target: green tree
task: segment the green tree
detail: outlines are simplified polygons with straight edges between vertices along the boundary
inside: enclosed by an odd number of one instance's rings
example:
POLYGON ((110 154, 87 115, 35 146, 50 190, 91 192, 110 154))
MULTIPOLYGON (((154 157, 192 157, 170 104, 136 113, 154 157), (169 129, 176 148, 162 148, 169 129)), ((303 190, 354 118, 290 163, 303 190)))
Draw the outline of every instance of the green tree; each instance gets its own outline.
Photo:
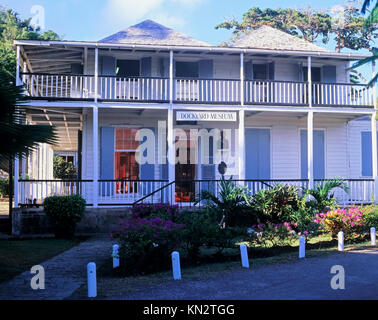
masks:
POLYGON ((215 27, 217 29, 224 28, 232 31, 234 36, 231 40, 231 43, 238 37, 258 28, 263 25, 267 25, 303 39, 310 42, 321 41, 326 45, 329 41, 332 34, 336 43, 335 51, 339 51, 344 48, 356 50, 364 48, 369 49, 371 44, 377 36, 376 29, 374 25, 367 27, 365 18, 360 13, 358 9, 351 5, 344 4, 337 13, 332 10, 317 11, 309 7, 297 10, 293 9, 261 9, 257 7, 251 8, 244 14, 241 23, 234 19, 223 22, 215 27))
MULTIPOLYGON (((378 0, 376 0, 375 6, 374 7, 370 12, 368 16, 365 21, 364 26, 365 28, 376 27, 376 26, 378 22, 378 0)), ((355 69, 361 66, 374 61, 378 58, 378 52, 377 48, 374 48, 370 51, 372 51, 373 55, 369 57, 360 60, 353 64, 351 68, 355 69)), ((370 5, 373 1, 369 0, 365 0, 362 7, 361 12, 362 14, 366 14, 370 5)), ((378 79, 378 73, 376 73, 376 75, 370 80, 369 85, 372 85, 376 83, 378 79)))
POLYGON ((27 100, 23 93, 23 86, 15 86, 15 79, 5 70, 0 69, 0 135, 1 139, 0 150, 0 168, 7 171, 10 158, 18 154, 26 155, 34 149, 40 143, 54 144, 56 141, 56 136, 54 127, 45 125, 25 125, 25 110, 22 104, 27 100))
POLYGON ((61 157, 60 156, 56 156, 53 160, 53 174, 54 178, 59 179, 74 179, 77 177, 77 173, 76 166, 71 162, 65 160, 61 157))
POLYGON ((30 23, 32 18, 25 19, 21 19, 18 13, 10 9, 0 8, 0 70, 4 70, 13 75, 15 74, 16 66, 16 58, 15 51, 13 47, 13 41, 16 39, 43 40, 58 40, 61 38, 56 33, 50 30, 43 32, 38 28, 34 28, 30 23))
POLYGON ((231 30, 236 37, 258 28, 263 25, 270 26, 312 42, 318 39, 322 39, 323 42, 328 42, 328 34, 331 27, 331 18, 328 14, 320 12, 316 12, 310 8, 302 10, 286 9, 273 9, 269 8, 263 10, 257 7, 253 7, 243 14, 243 18, 241 23, 234 19, 226 21, 216 26, 215 29, 223 28, 231 30))

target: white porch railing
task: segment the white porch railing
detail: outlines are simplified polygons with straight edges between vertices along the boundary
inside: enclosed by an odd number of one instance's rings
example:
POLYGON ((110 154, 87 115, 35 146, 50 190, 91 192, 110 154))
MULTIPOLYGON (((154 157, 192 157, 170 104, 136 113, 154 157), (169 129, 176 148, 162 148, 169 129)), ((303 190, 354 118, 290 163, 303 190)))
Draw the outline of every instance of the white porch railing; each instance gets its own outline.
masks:
MULTIPOLYGON (((372 203, 374 196, 374 179, 346 179, 345 181, 349 189, 349 194, 339 188, 334 188, 334 195, 340 205, 355 204, 365 204, 372 203)), ((327 180, 315 180, 314 183, 317 184, 322 184, 327 180)))
POLYGON ((373 88, 362 84, 346 84, 324 83, 314 83, 312 88, 313 94, 313 105, 336 105, 359 106, 371 106, 374 104, 373 97, 373 88))
POLYGON ((74 75, 41 74, 35 73, 37 74, 23 74, 22 77, 28 95, 39 98, 53 98, 76 99, 85 99, 94 98, 95 93, 94 80, 94 76, 74 75))
POLYGON ((145 77, 126 78, 103 76, 99 76, 99 98, 105 100, 131 100, 154 101, 169 101, 169 78, 145 77))
POLYGON ((41 205, 46 197, 57 195, 64 196, 70 195, 79 194, 86 199, 87 203, 92 203, 92 181, 88 180, 83 180, 79 181, 75 180, 20 180, 18 184, 19 192, 19 204, 29 205, 34 204, 41 205))
MULTIPOLYGON (((161 188, 169 182, 165 180, 101 180, 97 183, 99 184, 99 189, 98 204, 131 204, 135 202, 145 196, 161 188)), ((164 202, 165 194, 157 194, 155 198, 156 202, 164 202)))
POLYGON ((233 103, 235 104, 240 102, 240 80, 218 79, 175 79, 175 100, 181 102, 215 103, 219 102, 222 103, 233 103))
MULTIPOLYGON (((97 98, 106 101, 120 100, 125 101, 169 102, 170 94, 170 78, 156 77, 140 77, 124 78, 113 76, 98 76, 97 98)), ((24 73, 22 79, 28 95, 36 98, 71 99, 94 99, 96 95, 95 77, 88 75, 75 75, 24 73)), ((192 79, 175 78, 173 84, 173 100, 177 103, 183 102, 192 103, 208 103, 239 104, 241 100, 241 82, 237 79, 192 79)), ((244 103, 248 105, 258 104, 279 105, 309 105, 308 88, 308 83, 302 82, 259 80, 245 80, 244 85, 244 103)), ((374 102, 373 95, 373 89, 366 85, 360 84, 312 83, 312 105, 321 106, 345 106, 372 107, 374 102)))
MULTIPOLYGON (((169 188, 165 188, 168 184, 168 180, 100 180, 98 183, 98 192, 97 197, 99 205, 129 205, 141 199, 146 203, 150 202, 155 203, 172 201, 172 197, 173 187, 169 188), (149 197, 152 193, 153 197, 149 197)), ((86 199, 87 204, 93 204, 93 181, 89 180, 20 180, 18 186, 19 203, 23 205, 31 205, 36 204, 41 205, 46 197, 54 195, 66 195, 79 194, 86 199)), ((339 188, 334 190, 335 197, 340 205, 355 204, 364 204, 371 203, 374 197, 374 179, 345 179, 350 190, 348 194, 339 188)), ((217 195, 220 190, 219 180, 194 180, 181 183, 186 191, 185 197, 180 198, 176 190, 176 201, 182 204, 193 201, 198 198, 202 190, 214 191, 217 195)), ((299 189, 308 187, 308 180, 302 179, 277 179, 275 180, 235 180, 236 184, 246 187, 250 194, 255 194, 261 190, 270 188, 277 184, 286 184, 294 186, 299 189)), ((315 184, 323 184, 325 180, 315 180, 315 184)), ((176 188, 180 185, 180 181, 176 181, 176 188)))
POLYGON ((304 105, 308 104, 308 84, 304 82, 275 81, 266 81, 252 80, 254 81, 247 80, 245 83, 245 104, 274 104, 297 105, 304 105))

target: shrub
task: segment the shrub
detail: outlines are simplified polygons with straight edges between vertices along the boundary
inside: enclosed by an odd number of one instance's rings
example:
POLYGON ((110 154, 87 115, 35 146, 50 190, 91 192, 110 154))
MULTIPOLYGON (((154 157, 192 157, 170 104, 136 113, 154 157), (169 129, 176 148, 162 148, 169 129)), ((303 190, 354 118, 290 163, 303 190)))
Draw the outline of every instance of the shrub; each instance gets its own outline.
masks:
POLYGON ((204 200, 211 209, 221 217, 221 224, 228 224, 233 218, 232 216, 238 212, 241 208, 245 207, 246 201, 245 192, 245 188, 240 187, 236 185, 235 181, 232 180, 232 175, 227 181, 222 174, 220 182, 218 195, 210 191, 202 191, 201 193, 199 202, 204 200))
MULTIPOLYGON (((257 246, 261 245, 266 247, 269 246, 275 246, 280 245, 289 244, 296 239, 296 234, 291 223, 287 222, 276 224, 268 222, 269 223, 263 224, 254 225, 246 231, 248 235, 247 240, 251 246, 257 246)), ((306 235, 309 233, 305 230, 304 234, 306 235)))
POLYGON ((367 206, 362 209, 363 213, 364 224, 365 230, 366 232, 370 230, 371 227, 378 229, 378 211, 377 213, 378 207, 376 206, 367 206))
POLYGON ((314 222, 319 225, 319 228, 326 232, 330 233, 333 238, 336 238, 339 231, 343 231, 344 233, 345 239, 354 239, 359 238, 363 236, 366 228, 366 222, 365 218, 370 214, 371 209, 368 207, 361 207, 357 208, 341 209, 337 209, 329 211, 325 213, 316 214, 314 222))
POLYGON ((131 217, 136 218, 159 217, 174 221, 177 220, 178 212, 178 205, 172 205, 168 203, 146 204, 141 204, 134 204, 131 209, 131 217))
POLYGON ((261 222, 265 222, 280 223, 288 220, 292 212, 298 210, 300 205, 299 202, 300 201, 296 187, 287 185, 279 184, 275 184, 271 189, 265 189, 261 190, 253 196, 250 202, 250 205, 260 212, 261 222))
POLYGON ((181 231, 181 245, 187 252, 189 260, 194 261, 199 258, 200 250, 201 246, 213 247, 217 248, 217 254, 221 253, 224 248, 229 248, 235 246, 236 239, 245 235, 245 231, 240 228, 220 225, 218 218, 211 209, 204 211, 189 211, 181 213, 179 222, 186 225, 181 231))
POLYGON ((339 188, 343 189, 347 193, 349 192, 349 188, 343 179, 336 178, 323 182, 325 183, 316 185, 315 189, 304 189, 305 195, 310 195, 314 198, 309 202, 313 202, 313 206, 315 207, 318 212, 322 212, 335 209, 337 208, 337 202, 334 196, 334 189, 339 188))
POLYGON ((1 179, 0 177, 0 197, 8 197, 9 195, 9 179, 1 179))
POLYGON ((53 225, 54 234, 58 238, 72 237, 74 234, 77 222, 79 222, 83 217, 86 204, 85 200, 79 195, 71 195, 67 196, 53 196, 45 198, 43 204, 44 210, 47 216, 49 216, 53 225))
POLYGON ((140 273, 153 272, 167 268, 170 264, 170 256, 171 252, 179 247, 180 239, 179 230, 185 226, 174 222, 157 217, 151 219, 139 218, 134 218, 124 221, 119 221, 118 228, 111 233, 111 237, 118 240, 120 244, 119 254, 122 265, 127 272, 134 273, 140 273))
POLYGON ((55 179, 73 179, 77 178, 77 171, 76 167, 72 162, 64 160, 61 156, 57 156, 53 158, 53 175, 55 179))

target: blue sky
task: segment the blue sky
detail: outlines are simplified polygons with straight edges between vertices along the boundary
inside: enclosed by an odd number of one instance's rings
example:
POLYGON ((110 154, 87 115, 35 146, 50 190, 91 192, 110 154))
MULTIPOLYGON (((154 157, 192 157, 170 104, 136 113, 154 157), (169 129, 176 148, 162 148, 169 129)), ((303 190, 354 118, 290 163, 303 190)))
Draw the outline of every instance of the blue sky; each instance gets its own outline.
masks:
POLYGON ((63 36, 65 40, 97 40, 146 19, 151 19, 182 32, 211 44, 216 45, 230 37, 231 33, 226 30, 215 30, 214 26, 230 17, 234 17, 240 20, 243 13, 253 6, 277 8, 279 3, 279 7, 303 8, 310 5, 317 9, 328 8, 340 4, 343 0, 320 0, 316 1, 284 0, 257 0, 253 1, 243 0, 111 0, 92 0, 88 1, 72 0, 2 0, 1 5, 14 9, 24 17, 32 16, 30 11, 33 5, 42 5, 45 10, 45 23, 46 29, 51 29, 63 36))
MULTIPOLYGON (((54 30, 66 40, 81 40, 96 41, 146 19, 151 19, 203 41, 216 45, 228 39, 231 35, 230 31, 221 29, 215 30, 216 25, 231 17, 241 20, 243 13, 252 7, 257 6, 261 8, 304 8, 310 5, 315 9, 325 9, 341 4, 344 0, 319 0, 315 1, 292 0, 192 0, 72 0, 2 0, 0 5, 14 9, 24 18, 32 16, 31 9, 35 4, 43 7, 45 12, 45 28, 54 30)), ((328 49, 333 50, 335 44, 329 43, 328 49)), ((364 68, 363 73, 367 73, 364 68)))

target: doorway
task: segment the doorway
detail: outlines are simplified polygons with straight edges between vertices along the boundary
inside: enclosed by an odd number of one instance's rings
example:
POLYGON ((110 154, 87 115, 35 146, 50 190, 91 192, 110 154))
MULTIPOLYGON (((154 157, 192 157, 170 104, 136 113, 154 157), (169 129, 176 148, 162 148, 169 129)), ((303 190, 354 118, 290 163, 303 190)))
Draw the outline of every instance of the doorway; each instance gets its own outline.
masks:
MULTIPOLYGON (((183 163, 178 162, 175 166, 175 176, 176 180, 175 189, 175 202, 195 202, 195 184, 193 181, 196 177, 196 165, 191 163, 190 162, 192 152, 196 152, 196 150, 192 150, 190 132, 189 130, 184 130, 186 135, 186 142, 184 142, 185 148, 181 147, 176 150, 176 158, 182 157, 184 160, 186 157, 186 161, 183 163), (184 152, 184 155, 180 155, 179 152, 184 152)), ((194 142, 194 148, 197 148, 197 144, 194 142)), ((176 137, 176 142, 178 141, 178 137, 176 137)))

